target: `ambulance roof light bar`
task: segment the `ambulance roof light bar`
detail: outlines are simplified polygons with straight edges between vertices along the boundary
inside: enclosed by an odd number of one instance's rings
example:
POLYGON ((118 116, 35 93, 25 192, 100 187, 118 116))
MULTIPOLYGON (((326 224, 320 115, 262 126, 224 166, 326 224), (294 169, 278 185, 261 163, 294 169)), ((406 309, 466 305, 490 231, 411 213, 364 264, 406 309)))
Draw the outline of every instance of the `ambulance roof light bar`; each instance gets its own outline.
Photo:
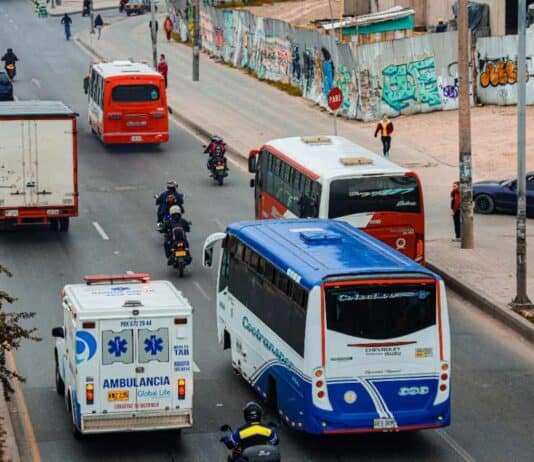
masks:
POLYGON ((135 281, 142 282, 144 283, 149 281, 151 277, 149 273, 133 273, 131 274, 126 274, 104 275, 93 275, 85 276, 84 279, 87 285, 102 283, 107 283, 112 284, 116 282, 135 281))

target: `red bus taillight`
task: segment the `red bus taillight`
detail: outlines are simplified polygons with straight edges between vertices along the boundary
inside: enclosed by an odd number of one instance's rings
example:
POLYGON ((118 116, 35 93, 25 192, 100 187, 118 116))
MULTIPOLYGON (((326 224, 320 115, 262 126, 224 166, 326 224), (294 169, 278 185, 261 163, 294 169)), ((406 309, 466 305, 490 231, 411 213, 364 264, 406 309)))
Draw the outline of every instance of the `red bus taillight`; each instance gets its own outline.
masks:
POLYGON ((108 119, 111 120, 118 120, 122 119, 122 114, 120 113, 109 113, 108 115, 108 119))
POLYGON ((177 383, 178 385, 178 398, 179 400, 183 400, 185 399, 186 391, 186 383, 185 379, 179 379, 177 383))
POLYGON ((87 383, 86 386, 86 404, 88 405, 92 405, 94 402, 94 384, 92 383, 87 383))
POLYGON ((421 235, 417 234, 416 237, 415 259, 415 261, 419 262, 424 260, 424 239, 421 235))
POLYGON ((157 119, 163 119, 165 116, 166 115, 162 112, 155 112, 150 114, 150 118, 157 119))

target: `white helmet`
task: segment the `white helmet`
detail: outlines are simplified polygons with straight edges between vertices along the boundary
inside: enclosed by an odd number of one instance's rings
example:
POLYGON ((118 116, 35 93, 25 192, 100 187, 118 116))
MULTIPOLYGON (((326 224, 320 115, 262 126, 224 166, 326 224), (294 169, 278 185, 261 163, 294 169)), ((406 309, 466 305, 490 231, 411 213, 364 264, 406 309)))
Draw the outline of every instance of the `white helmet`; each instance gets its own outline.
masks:
POLYGON ((174 205, 170 207, 169 212, 170 215, 178 214, 182 214, 182 208, 178 205, 174 205))

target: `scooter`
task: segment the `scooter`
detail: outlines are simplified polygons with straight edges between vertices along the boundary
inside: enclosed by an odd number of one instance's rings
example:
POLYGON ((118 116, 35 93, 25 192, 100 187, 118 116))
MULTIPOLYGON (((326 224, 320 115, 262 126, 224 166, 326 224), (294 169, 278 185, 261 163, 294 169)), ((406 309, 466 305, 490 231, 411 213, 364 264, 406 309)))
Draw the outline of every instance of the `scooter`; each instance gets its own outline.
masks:
POLYGON ((9 79, 13 81, 16 75, 16 67, 15 63, 8 63, 10 64, 6 64, 5 69, 9 79))
MULTIPOLYGON (((271 445, 256 445, 243 450, 239 447, 227 448, 231 451, 227 458, 228 462, 281 462, 281 456, 278 447, 271 445)), ((232 428, 226 424, 220 427, 220 432, 226 432, 233 433, 232 428)), ((222 437, 220 442, 223 442, 222 437)))

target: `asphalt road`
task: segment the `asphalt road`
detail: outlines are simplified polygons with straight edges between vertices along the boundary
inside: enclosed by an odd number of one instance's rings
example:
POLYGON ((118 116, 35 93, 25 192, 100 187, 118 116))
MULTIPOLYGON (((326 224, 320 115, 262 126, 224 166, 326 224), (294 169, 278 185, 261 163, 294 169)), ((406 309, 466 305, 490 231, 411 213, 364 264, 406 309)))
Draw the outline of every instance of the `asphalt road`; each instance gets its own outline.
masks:
MULTIPOLYGON (((20 99, 60 99, 80 113, 79 128, 80 217, 72 220, 69 234, 54 233, 40 228, 0 233, 0 261, 15 274, 11 280, 2 279, 0 285, 19 299, 12 309, 36 311, 35 322, 43 339, 40 343, 26 343, 16 354, 17 368, 28 379, 23 388, 42 461, 70 461, 224 461, 224 451, 218 440, 220 423, 239 423, 242 405, 255 396, 246 384, 232 373, 228 352, 218 350, 215 323, 215 273, 201 268, 199 261, 202 243, 207 234, 219 230, 232 221, 252 218, 252 198, 247 175, 233 164, 227 184, 220 188, 208 177, 200 141, 185 130, 173 124, 169 143, 158 148, 136 147, 106 148, 91 136, 86 121, 86 99, 82 90, 82 81, 90 59, 72 42, 65 42, 59 18, 37 19, 26 1, 6 0, 0 4, 0 47, 13 47, 20 60, 15 92, 20 99), (78 281, 86 274, 125 272, 129 271, 149 271, 155 279, 171 279, 186 295, 195 308, 195 361, 200 368, 195 385, 195 426, 178 437, 172 433, 127 434, 89 438, 77 442, 71 435, 69 419, 62 400, 54 391, 52 327, 62 324, 59 291, 65 283, 78 281), (161 236, 154 231, 154 210, 152 194, 162 189, 166 180, 175 177, 185 193, 187 216, 193 223, 190 239, 193 251, 194 263, 183 280, 165 264, 161 236), (98 223, 109 239, 105 240, 93 224, 98 223)), ((452 294, 449 294, 453 339, 453 424, 445 430, 408 433, 318 438, 281 429, 281 450, 286 461, 347 461, 366 460, 431 461, 525 461, 532 460, 534 356, 531 348, 519 342, 514 334, 452 294)), ((28 441, 21 441, 24 459, 30 461, 28 441)), ((88 20, 74 15, 74 32, 88 20)))

